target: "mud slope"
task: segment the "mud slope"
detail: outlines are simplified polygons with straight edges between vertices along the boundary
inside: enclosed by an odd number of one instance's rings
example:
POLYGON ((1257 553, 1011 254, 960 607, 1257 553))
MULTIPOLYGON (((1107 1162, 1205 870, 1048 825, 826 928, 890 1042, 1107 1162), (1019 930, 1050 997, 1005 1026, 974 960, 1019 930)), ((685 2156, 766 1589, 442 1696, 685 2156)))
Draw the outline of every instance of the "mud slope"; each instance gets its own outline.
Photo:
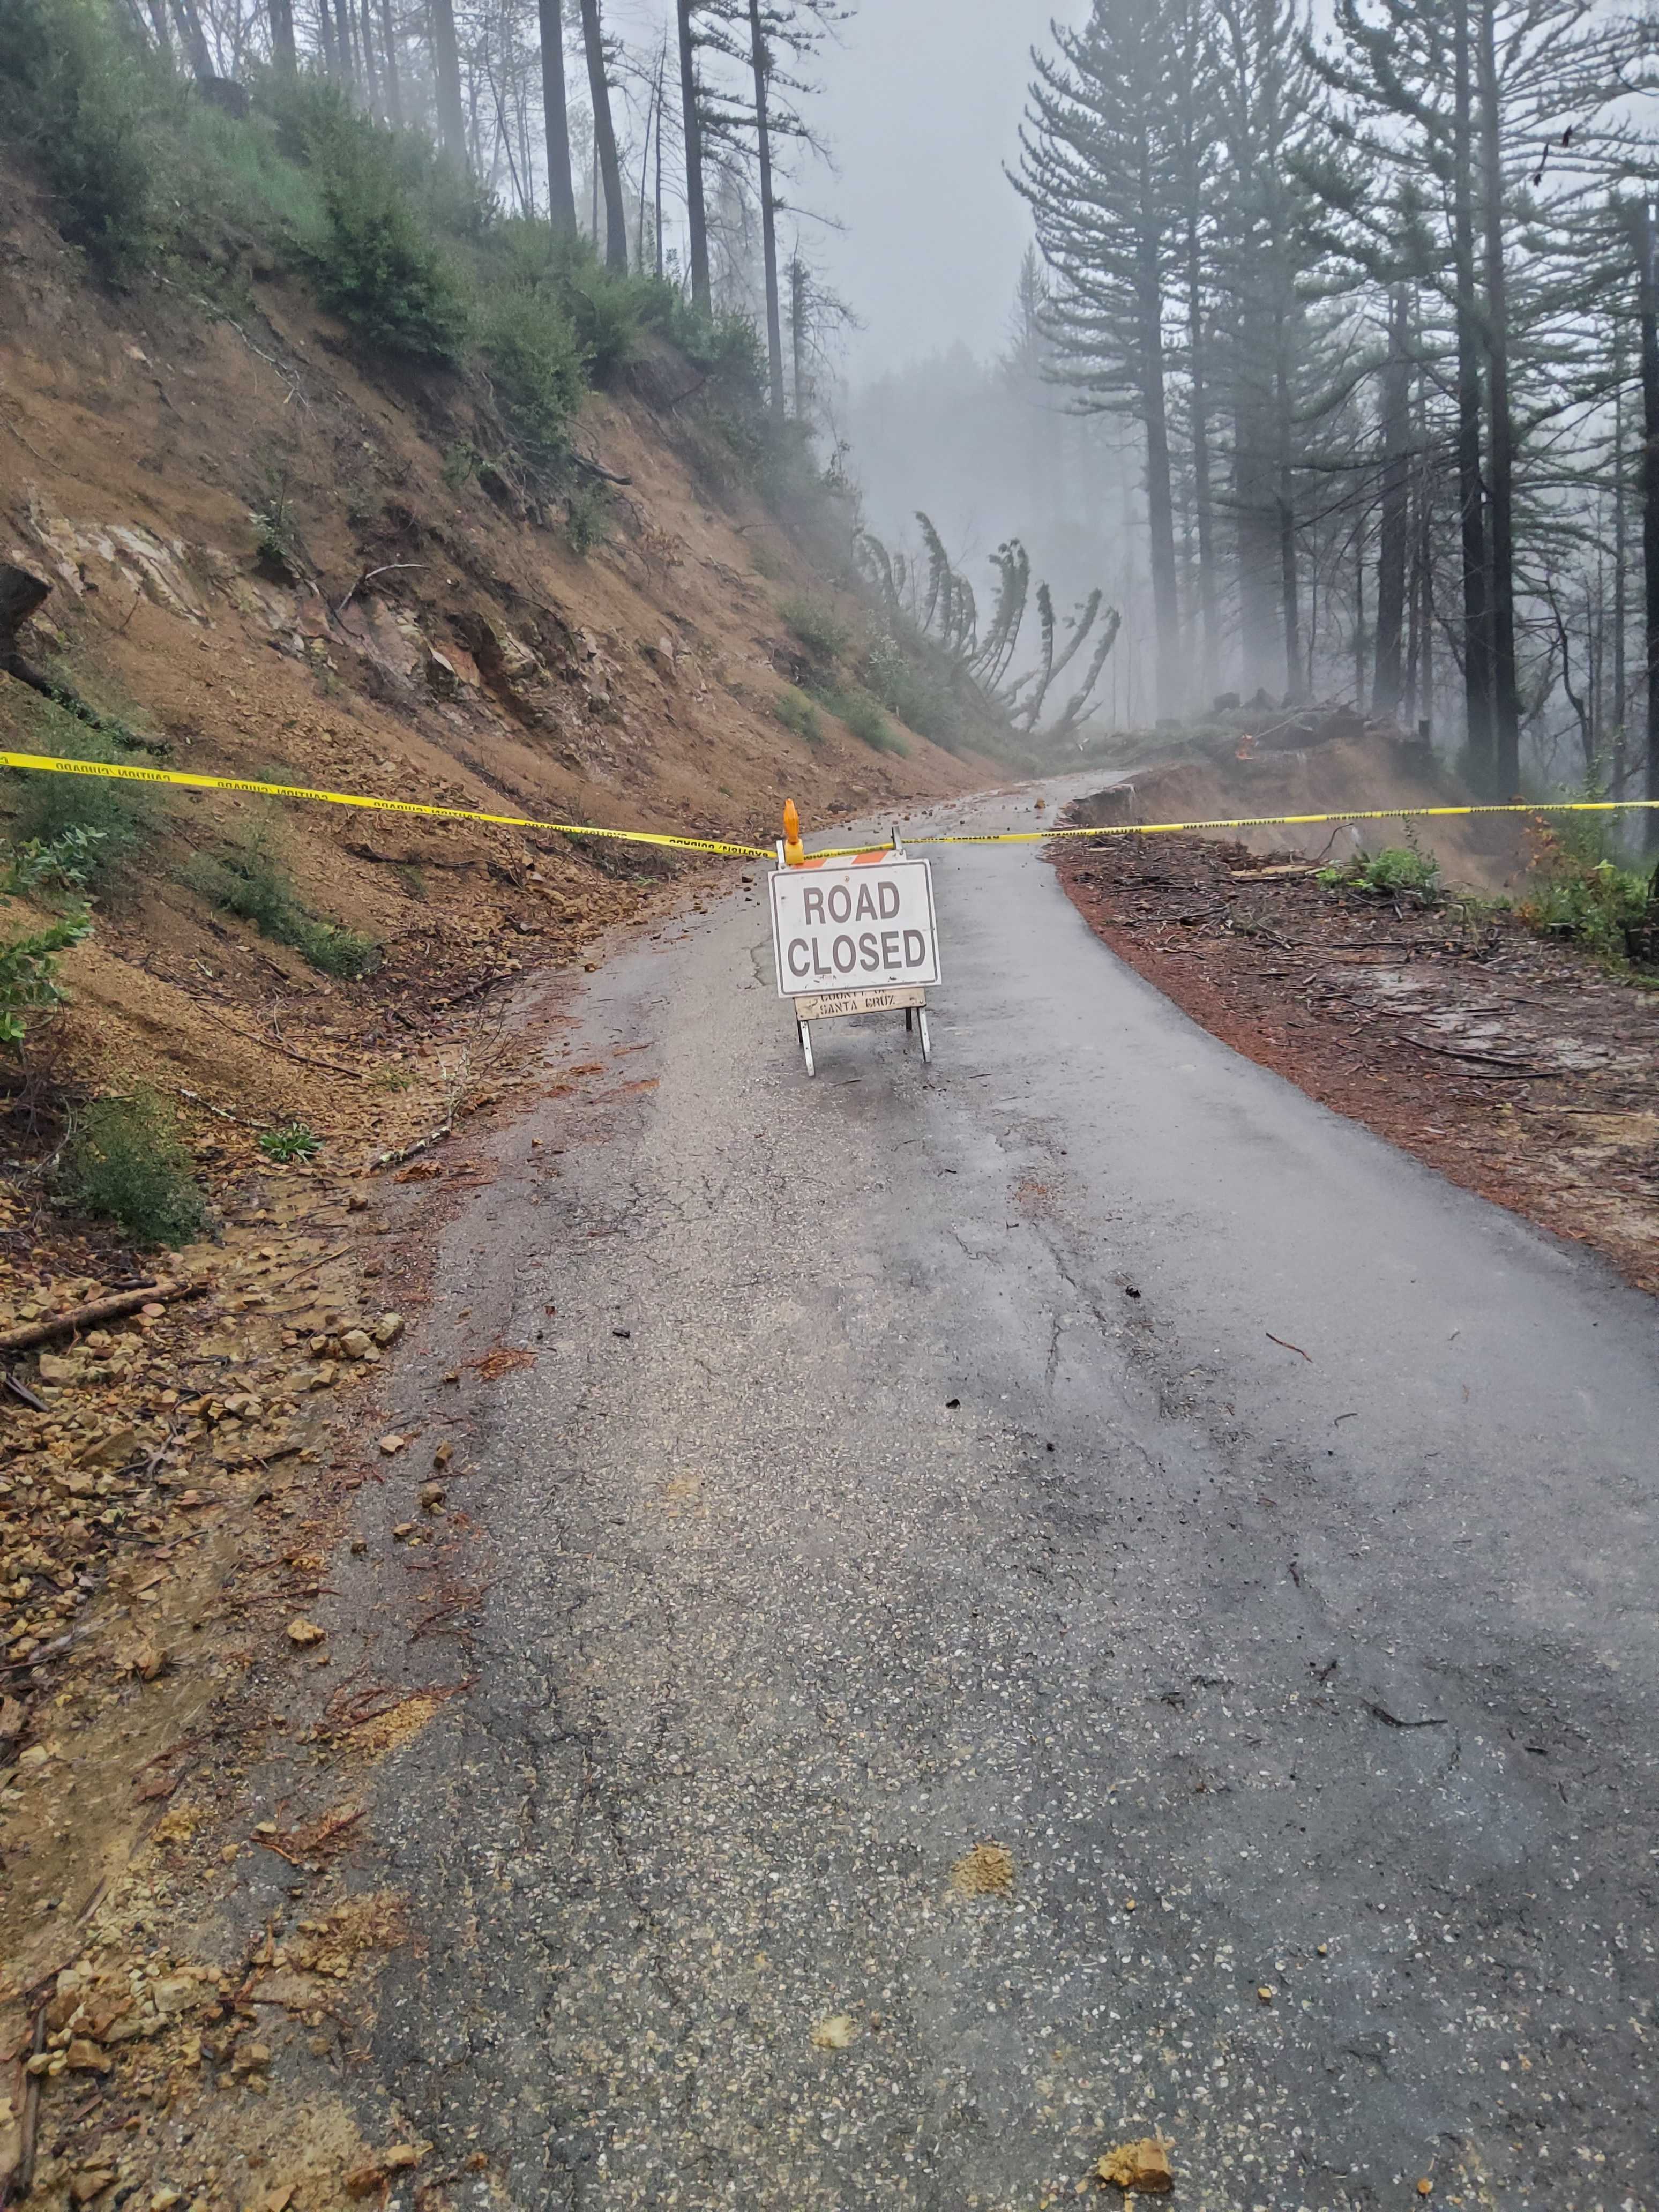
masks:
MULTIPOLYGON (((793 662, 779 602, 831 593, 743 485, 729 451, 683 406, 691 373, 666 353, 635 363, 627 392, 588 403, 577 447, 624 483, 606 494, 605 542, 578 558, 561 507, 539 505, 505 473, 475 465, 486 442, 461 378, 368 368, 304 293, 262 264, 159 274, 118 298, 93 289, 17 179, 6 179, 0 266, 0 554, 52 580, 33 643, 58 656, 83 692, 154 734, 167 765, 617 825, 769 838, 787 793, 810 819, 984 781, 984 772, 911 737, 908 758, 875 754, 827 715, 816 748, 779 726, 770 707, 793 662), (286 561, 263 546, 258 516, 276 517, 286 561)), ((525 964, 568 952, 644 897, 652 863, 544 837, 293 807, 267 829, 307 907, 385 945, 385 975, 367 989, 328 984, 296 956, 213 914, 187 884, 192 856, 246 839, 270 811, 264 802, 218 798, 173 805, 153 833, 144 867, 68 966, 80 1004, 58 1042, 72 1071, 99 1083, 165 1072, 222 1105, 258 1088, 273 1110, 323 1110, 302 1064, 264 1049, 272 1022, 313 1018, 361 1042, 385 1025, 369 1011, 407 985, 422 996, 476 983, 511 940, 525 964)), ((0 683, 0 744, 26 746, 40 734, 29 696, 0 683)))

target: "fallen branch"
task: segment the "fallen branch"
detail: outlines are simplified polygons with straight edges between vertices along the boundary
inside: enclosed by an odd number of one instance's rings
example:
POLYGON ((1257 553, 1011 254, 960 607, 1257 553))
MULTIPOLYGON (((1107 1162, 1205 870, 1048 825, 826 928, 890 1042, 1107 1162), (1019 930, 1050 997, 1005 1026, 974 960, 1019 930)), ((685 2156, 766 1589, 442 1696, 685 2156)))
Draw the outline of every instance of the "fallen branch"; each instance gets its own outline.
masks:
MULTIPOLYGON (((10 2203, 15 2197, 20 2201, 32 2193, 35 2172, 41 2080, 40 2074, 26 2075, 17 2162, 0 2201, 0 2204, 10 2203)), ((30 2039, 31 2056, 39 2057, 45 2050, 46 2035, 46 2005, 43 2002, 37 2009, 30 2039)))
POLYGON ((334 619, 338 620, 358 592, 369 583, 386 574, 398 570, 422 568, 431 564, 417 562, 405 562, 385 564, 362 573, 333 611, 334 619))
POLYGON ((1280 1346, 1296 1352, 1310 1364, 1313 1364, 1311 1356, 1301 1347, 1278 1337, 1272 1331, 1264 1332, 1271 1341, 1280 1346))
POLYGON ((211 1287, 206 1281, 163 1282, 86 1303, 45 1320, 0 1334, 0 1352, 24 1350, 50 1340, 53 1337, 132 1313, 149 1303, 161 1303, 199 1296, 211 1287))
POLYGON ((216 1105, 192 1090, 179 1085, 177 1094, 187 1102, 202 1107, 204 1110, 218 1118, 240 1125, 242 1120, 230 1110, 216 1105))
POLYGON ((374 1157, 369 1163, 369 1172, 401 1164, 414 1158, 454 1133, 453 1120, 403 1146, 392 1149, 374 1157))
POLYGON ((605 483, 619 486, 630 486, 634 479, 629 475, 615 471, 605 465, 574 450, 568 456, 575 466, 605 483))
POLYGON ((300 1053, 276 1038, 249 1035, 199 998, 196 1001, 200 1010, 241 1041, 258 1049, 274 1050, 292 1061, 352 1080, 362 1082, 364 1079, 360 1072, 300 1053))
POLYGON ((1513 1058, 1496 1055, 1469 1049, 1461 1049, 1437 1045, 1412 1035, 1401 1033, 1401 1041, 1419 1049, 1439 1055, 1492 1066, 1510 1073, 1544 1079, 1553 1072, 1532 1068, 1513 1058))

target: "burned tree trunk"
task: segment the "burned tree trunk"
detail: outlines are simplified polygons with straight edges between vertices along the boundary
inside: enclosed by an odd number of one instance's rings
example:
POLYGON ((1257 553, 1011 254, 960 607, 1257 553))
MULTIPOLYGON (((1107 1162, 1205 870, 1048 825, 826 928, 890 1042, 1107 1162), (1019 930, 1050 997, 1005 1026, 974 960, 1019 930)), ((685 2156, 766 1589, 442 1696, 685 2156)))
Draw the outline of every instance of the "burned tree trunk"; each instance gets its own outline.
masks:
POLYGON ((706 316, 712 314, 712 293, 704 196, 702 107, 696 63, 696 44, 692 19, 693 0, 676 0, 679 46, 689 259, 694 307, 706 316))
POLYGON ((1382 380, 1383 462, 1372 708, 1374 714, 1392 717, 1398 712, 1402 693, 1402 634, 1404 627, 1409 528, 1408 473, 1410 432, 1409 293, 1405 283, 1395 285, 1391 304, 1389 357, 1382 380))
POLYGON ((562 0, 539 0, 540 52, 550 227, 559 237, 575 237, 578 226, 572 179, 564 59, 562 0))
POLYGON ((87 725, 112 737, 117 743, 137 750, 165 751, 166 748, 139 736, 116 720, 101 714, 86 703, 72 688, 56 681, 28 660, 18 644, 18 632, 50 596, 51 584, 13 564, 0 561, 0 672, 43 696, 87 725))
MULTIPOLYGON (((1659 240, 1652 204, 1644 201, 1635 211, 1633 227, 1638 265, 1640 337, 1640 375, 1643 406, 1643 444, 1639 474, 1644 558, 1644 653, 1646 677, 1645 799, 1659 803, 1659 240)), ((1659 849, 1659 813, 1646 817, 1649 850, 1659 849)))
POLYGON ((1454 247, 1455 270, 1457 461, 1462 562, 1463 666, 1468 755, 1474 780, 1485 797, 1496 792, 1497 775, 1492 709, 1492 663, 1484 493, 1480 468, 1481 391, 1480 325, 1475 275, 1474 219, 1472 193, 1473 139, 1473 79, 1468 0, 1455 0, 1454 23, 1454 247))
POLYGON ((769 99, 771 60, 759 0, 749 0, 750 51, 761 208, 770 410, 775 422, 783 420, 785 403, 780 291, 769 99))
POLYGON ((597 176, 604 195, 605 240, 605 260, 607 269, 619 275, 627 274, 628 258, 625 212, 619 161, 612 114, 600 12, 600 0, 580 0, 580 11, 592 118, 597 176))

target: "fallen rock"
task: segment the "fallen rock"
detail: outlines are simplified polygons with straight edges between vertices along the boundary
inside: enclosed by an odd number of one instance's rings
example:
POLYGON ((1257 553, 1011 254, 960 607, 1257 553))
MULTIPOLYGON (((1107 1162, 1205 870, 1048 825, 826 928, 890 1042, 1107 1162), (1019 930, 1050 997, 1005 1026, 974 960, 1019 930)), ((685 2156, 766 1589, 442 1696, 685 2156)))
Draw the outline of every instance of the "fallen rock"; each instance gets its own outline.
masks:
POLYGON ((416 2166, 424 2153, 422 2145, 401 2144, 389 2147, 367 2163, 348 2172, 344 2180, 345 2193, 353 2197, 365 2197, 378 2192, 392 2173, 416 2166))
POLYGON ((1166 2146, 1159 2138, 1144 2138, 1119 2144, 1101 2157, 1096 2170, 1100 2183, 1124 2191, 1153 2194, 1170 2193, 1174 2189, 1174 2176, 1166 2146))
POLYGON ((389 1433, 379 1438, 379 1448, 382 1455, 388 1456, 394 1455, 404 1449, 407 1440, 399 1434, 389 1433))
POLYGON ((298 1617, 288 1625, 286 1633, 290 1642, 298 1649, 310 1648, 324 1641, 326 1632, 318 1625, 302 1617, 298 1617))
POLYGON ((71 2200, 76 2206, 90 2203, 111 2187, 117 2179, 114 2169, 100 2168, 82 2168, 71 2178, 70 2191, 71 2200))
POLYGON ((132 1456, 137 1447, 137 1437, 135 1428, 126 1425, 98 1440, 79 1455, 80 1463, 87 1468, 112 1468, 121 1464, 132 1456))
POLYGON ((81 2072, 105 2072, 110 2070, 111 2062, 106 2053, 98 2045, 85 2038, 76 2038, 70 2042, 65 2053, 65 2062, 68 2070, 81 2072))
POLYGON ((345 1357, 354 1359, 363 1359, 373 1349, 373 1340, 368 1333, 359 1327, 345 1332, 339 1340, 341 1352, 345 1357))
POLYGON ((958 1895, 969 1898, 988 1897, 1009 1898, 1014 1893, 1015 1863, 1011 1851, 1000 1843, 989 1842, 977 1844, 952 1865, 951 1886, 958 1895))
POLYGON ((380 1316, 373 1331, 374 1341, 382 1347, 388 1346, 396 1341, 404 1331, 405 1325, 404 1317, 394 1312, 388 1312, 380 1316))

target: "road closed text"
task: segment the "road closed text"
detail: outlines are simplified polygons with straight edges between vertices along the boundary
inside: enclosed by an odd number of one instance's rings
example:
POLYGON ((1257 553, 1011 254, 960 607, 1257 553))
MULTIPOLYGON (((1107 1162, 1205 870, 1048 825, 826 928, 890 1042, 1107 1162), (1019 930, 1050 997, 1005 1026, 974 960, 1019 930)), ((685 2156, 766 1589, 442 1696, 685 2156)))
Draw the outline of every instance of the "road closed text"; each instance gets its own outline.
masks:
POLYGON ((887 860, 876 863, 780 871, 771 878, 777 988, 783 997, 821 990, 825 985, 936 983, 939 974, 930 872, 926 861, 887 860))

